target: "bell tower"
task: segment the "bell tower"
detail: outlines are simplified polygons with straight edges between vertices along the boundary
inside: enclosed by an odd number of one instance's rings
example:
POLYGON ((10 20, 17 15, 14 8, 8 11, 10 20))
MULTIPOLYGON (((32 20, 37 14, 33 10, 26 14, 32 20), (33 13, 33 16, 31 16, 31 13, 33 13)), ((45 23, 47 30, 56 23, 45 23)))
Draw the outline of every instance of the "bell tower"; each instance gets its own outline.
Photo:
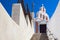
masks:
POLYGON ((41 5, 43 6, 41 6, 39 11, 37 13, 37 17, 35 18, 35 22, 36 26, 35 24, 36 28, 35 26, 36 30, 35 33, 31 39, 32 40, 49 40, 47 34, 47 23, 49 19, 49 17, 46 12, 46 10, 43 4, 41 5), (47 17, 47 21, 46 19, 47 17))
POLYGON ((43 6, 41 6, 39 11, 37 13, 36 24, 36 33, 40 32, 41 33, 46 33, 46 29, 47 27, 46 26, 49 19, 49 17, 47 13, 46 14, 46 10, 43 4, 41 5, 43 6))

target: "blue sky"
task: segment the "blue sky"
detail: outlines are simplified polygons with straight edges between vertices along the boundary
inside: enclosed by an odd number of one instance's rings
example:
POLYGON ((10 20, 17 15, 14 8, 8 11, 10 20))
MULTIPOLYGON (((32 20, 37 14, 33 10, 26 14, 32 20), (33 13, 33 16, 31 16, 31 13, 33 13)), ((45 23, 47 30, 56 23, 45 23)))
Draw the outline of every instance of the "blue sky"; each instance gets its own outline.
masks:
MULTIPOLYGON (((40 7, 41 7, 41 6, 43 3, 45 7, 50 18, 51 18, 51 17, 53 14, 59 1, 60 0, 24 0, 25 6, 28 2, 28 6, 31 12, 32 10, 32 2, 34 2, 34 11, 36 15, 36 12, 38 12, 40 7)), ((13 3, 17 3, 18 0, 0 0, 0 1, 3 5, 11 17, 12 11, 12 5, 13 3)))

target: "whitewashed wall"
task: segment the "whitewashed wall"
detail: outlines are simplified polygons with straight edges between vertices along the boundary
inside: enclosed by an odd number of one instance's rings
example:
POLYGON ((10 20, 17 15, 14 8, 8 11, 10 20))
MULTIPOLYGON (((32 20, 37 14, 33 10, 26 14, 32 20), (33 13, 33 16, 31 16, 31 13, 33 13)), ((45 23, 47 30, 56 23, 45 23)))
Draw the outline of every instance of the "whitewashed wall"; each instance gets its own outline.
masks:
POLYGON ((8 14, 1 4, 0 2, 0 40, 30 40, 30 39, 34 32, 32 30, 30 26, 30 23, 28 27, 27 24, 23 14, 22 8, 20 8, 21 13, 20 18, 20 26, 15 23, 8 14))
POLYGON ((25 38, 27 38, 27 40, 29 40, 32 36, 34 33, 33 27, 30 25, 29 17, 27 17, 27 23, 24 15, 22 8, 20 3, 20 22, 19 20, 20 28, 21 28, 23 32, 21 32, 25 35, 22 36, 25 38), (27 24, 28 21, 28 26, 27 24), (24 36, 25 36, 26 37, 24 37, 24 36))
POLYGON ((49 21, 47 26, 54 36, 55 37, 59 39, 57 40, 60 40, 60 0, 55 11, 50 21, 49 21))
POLYGON ((21 35, 22 37, 21 33, 22 35, 21 31, 22 32, 18 25, 12 20, 6 11, 1 4, 0 2, 0 40, 21 40, 21 35))

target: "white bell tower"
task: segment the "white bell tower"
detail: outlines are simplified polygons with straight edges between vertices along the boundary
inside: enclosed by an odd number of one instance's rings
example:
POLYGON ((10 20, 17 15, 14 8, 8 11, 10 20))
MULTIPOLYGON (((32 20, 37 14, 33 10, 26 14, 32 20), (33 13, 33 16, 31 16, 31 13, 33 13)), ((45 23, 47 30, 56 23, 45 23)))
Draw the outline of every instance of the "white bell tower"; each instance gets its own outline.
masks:
MULTIPOLYGON (((35 20, 36 24, 36 33, 38 33, 38 30, 42 30, 38 28, 41 26, 39 25, 44 26, 45 24, 45 27, 49 19, 48 13, 47 15, 46 10, 43 4, 41 5, 43 6, 41 6, 39 11, 37 13, 36 22, 35 20)), ((43 28, 43 27, 42 26, 42 28, 43 28)), ((46 29, 45 28, 45 30, 46 30, 46 29)))

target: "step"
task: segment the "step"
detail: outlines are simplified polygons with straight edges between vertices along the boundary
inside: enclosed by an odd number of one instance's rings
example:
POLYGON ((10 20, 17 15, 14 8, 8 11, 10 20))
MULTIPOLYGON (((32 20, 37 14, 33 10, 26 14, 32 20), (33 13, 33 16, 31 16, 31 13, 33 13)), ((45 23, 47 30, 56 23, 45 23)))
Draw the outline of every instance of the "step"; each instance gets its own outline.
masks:
POLYGON ((46 33, 36 33, 32 36, 31 40, 48 40, 48 37, 46 33))

